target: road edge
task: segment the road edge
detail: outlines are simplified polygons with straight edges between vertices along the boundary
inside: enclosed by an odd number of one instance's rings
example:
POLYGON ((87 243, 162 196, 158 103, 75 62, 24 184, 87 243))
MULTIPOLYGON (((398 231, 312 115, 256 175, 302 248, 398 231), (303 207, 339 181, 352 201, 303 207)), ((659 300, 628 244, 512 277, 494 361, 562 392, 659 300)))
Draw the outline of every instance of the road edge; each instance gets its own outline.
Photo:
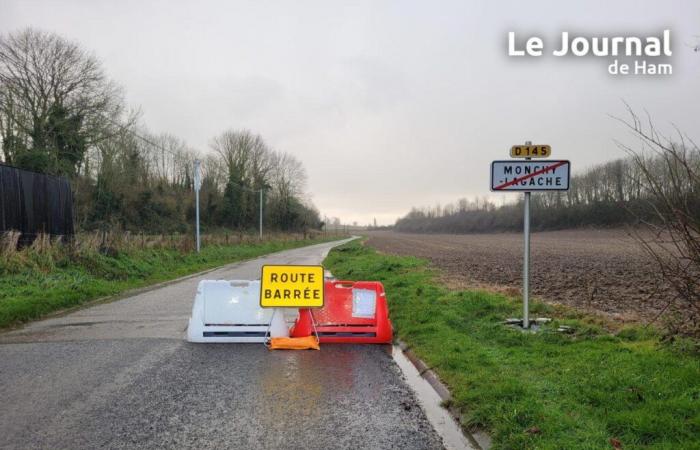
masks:
POLYGON ((74 312, 101 304, 107 304, 164 287, 218 270, 223 269, 233 268, 238 265, 260 258, 300 248, 305 248, 317 245, 322 245, 330 243, 335 243, 328 250, 358 238, 358 236, 353 236, 349 238, 342 238, 338 240, 312 244, 305 246, 268 253, 222 265, 168 280, 159 282, 136 288, 132 288, 118 293, 89 300, 83 303, 67 308, 55 311, 36 319, 2 329, 0 327, 0 335, 22 329, 31 324, 44 320, 66 316, 74 312))
POLYGON ((437 374, 411 350, 409 345, 399 339, 395 339, 396 345, 416 369, 420 377, 427 381, 440 398, 445 406, 445 408, 456 421, 465 437, 480 450, 489 450, 491 446, 491 438, 484 430, 470 431, 461 426, 462 413, 458 408, 451 406, 452 398, 450 391, 442 382, 437 374))

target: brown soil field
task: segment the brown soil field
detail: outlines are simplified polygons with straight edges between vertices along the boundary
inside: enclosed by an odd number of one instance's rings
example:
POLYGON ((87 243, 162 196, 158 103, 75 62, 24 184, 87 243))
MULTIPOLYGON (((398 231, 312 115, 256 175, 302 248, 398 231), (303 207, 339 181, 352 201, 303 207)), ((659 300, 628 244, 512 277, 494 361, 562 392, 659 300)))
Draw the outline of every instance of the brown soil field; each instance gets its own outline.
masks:
MULTIPOLYGON (((671 296, 669 289, 660 281, 655 266, 634 239, 623 230, 566 230, 533 233, 531 237, 531 294, 546 302, 567 305, 586 311, 600 313, 620 321, 645 322, 657 316, 671 296)), ((517 233, 455 235, 433 234, 411 234, 384 231, 367 233, 369 245, 385 253, 416 256, 427 259, 444 274, 444 282, 452 287, 481 288, 503 292, 515 296, 521 296, 523 252, 523 234, 517 233)))

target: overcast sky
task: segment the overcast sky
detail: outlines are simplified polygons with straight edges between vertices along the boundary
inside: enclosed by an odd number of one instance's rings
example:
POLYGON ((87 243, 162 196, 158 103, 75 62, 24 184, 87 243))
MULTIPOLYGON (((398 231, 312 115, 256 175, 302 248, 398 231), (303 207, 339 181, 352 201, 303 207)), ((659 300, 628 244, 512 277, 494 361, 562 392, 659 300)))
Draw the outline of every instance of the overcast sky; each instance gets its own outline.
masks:
POLYGON ((0 1, 0 31, 4 33, 30 25, 59 33, 93 51, 104 63, 107 73, 124 87, 129 105, 142 108, 144 122, 154 132, 169 132, 186 140, 192 147, 208 153, 211 138, 227 128, 247 128, 260 133, 273 148, 295 154, 307 167, 311 199, 324 215, 341 217, 345 221, 391 223, 414 206, 444 204, 464 196, 489 195, 489 161, 508 157, 509 146, 528 140, 553 145, 553 157, 571 159, 573 173, 600 162, 623 156, 612 140, 629 138, 624 129, 607 115, 625 115, 622 98, 641 111, 645 108, 663 128, 673 123, 697 139, 700 114, 700 53, 686 46, 700 43, 700 1, 419 1, 134 1, 0 1), (673 75, 664 77, 616 77, 606 74, 610 58, 556 58, 550 55, 526 60, 507 57, 507 32, 542 37, 550 53, 562 31, 592 35, 655 35, 665 28, 672 29, 673 75))

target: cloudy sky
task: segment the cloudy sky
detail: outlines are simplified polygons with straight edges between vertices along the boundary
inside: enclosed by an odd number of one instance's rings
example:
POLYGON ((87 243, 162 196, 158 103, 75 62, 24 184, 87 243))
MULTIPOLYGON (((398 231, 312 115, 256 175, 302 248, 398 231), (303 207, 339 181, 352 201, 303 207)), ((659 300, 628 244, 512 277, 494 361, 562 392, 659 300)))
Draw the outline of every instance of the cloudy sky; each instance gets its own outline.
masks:
POLYGON ((553 145, 553 157, 571 159, 574 172, 623 155, 613 141, 630 139, 626 131, 609 115, 624 116, 623 99, 640 111, 647 110, 663 128, 675 124, 693 137, 700 138, 700 53, 690 48, 700 40, 700 1, 674 1, 358 1, 60 1, 0 0, 0 33, 30 26, 53 31, 80 43, 101 58, 110 76, 124 86, 129 104, 142 109, 144 121, 153 132, 169 132, 186 140, 193 147, 207 153, 211 138, 227 128, 247 128, 259 133, 275 148, 295 154, 308 168, 310 197, 323 214, 348 221, 390 223, 413 207, 445 203, 464 196, 489 195, 489 161, 507 157, 510 146, 528 140, 553 145), (610 58, 556 58, 550 55, 563 31, 584 35, 656 35, 665 28, 672 30, 673 76, 617 77, 606 74, 610 58), (541 36, 545 42, 545 57, 530 59, 507 57, 507 33, 515 30, 517 37, 541 36))

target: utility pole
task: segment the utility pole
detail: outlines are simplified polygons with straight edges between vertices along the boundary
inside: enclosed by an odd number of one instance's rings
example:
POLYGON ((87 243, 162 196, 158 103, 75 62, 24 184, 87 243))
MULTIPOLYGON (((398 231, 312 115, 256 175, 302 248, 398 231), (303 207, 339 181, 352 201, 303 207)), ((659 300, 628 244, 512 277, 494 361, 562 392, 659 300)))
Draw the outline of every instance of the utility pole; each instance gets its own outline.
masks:
POLYGON ((199 254, 200 250, 200 221, 199 200, 199 196, 201 185, 201 178, 200 167, 201 163, 199 159, 195 159, 194 164, 195 173, 194 174, 194 181, 196 213, 196 250, 199 254))
POLYGON ((259 191, 259 237, 262 242, 263 236, 263 190, 262 187, 259 191))
MULTIPOLYGON (((524 194, 524 252, 523 275, 523 329, 529 329, 529 286, 530 270, 529 266, 530 260, 530 198, 531 192, 527 191, 524 194)), ((526 141, 524 145, 532 145, 532 141, 526 141)), ((532 160, 529 157, 525 160, 532 160)))

